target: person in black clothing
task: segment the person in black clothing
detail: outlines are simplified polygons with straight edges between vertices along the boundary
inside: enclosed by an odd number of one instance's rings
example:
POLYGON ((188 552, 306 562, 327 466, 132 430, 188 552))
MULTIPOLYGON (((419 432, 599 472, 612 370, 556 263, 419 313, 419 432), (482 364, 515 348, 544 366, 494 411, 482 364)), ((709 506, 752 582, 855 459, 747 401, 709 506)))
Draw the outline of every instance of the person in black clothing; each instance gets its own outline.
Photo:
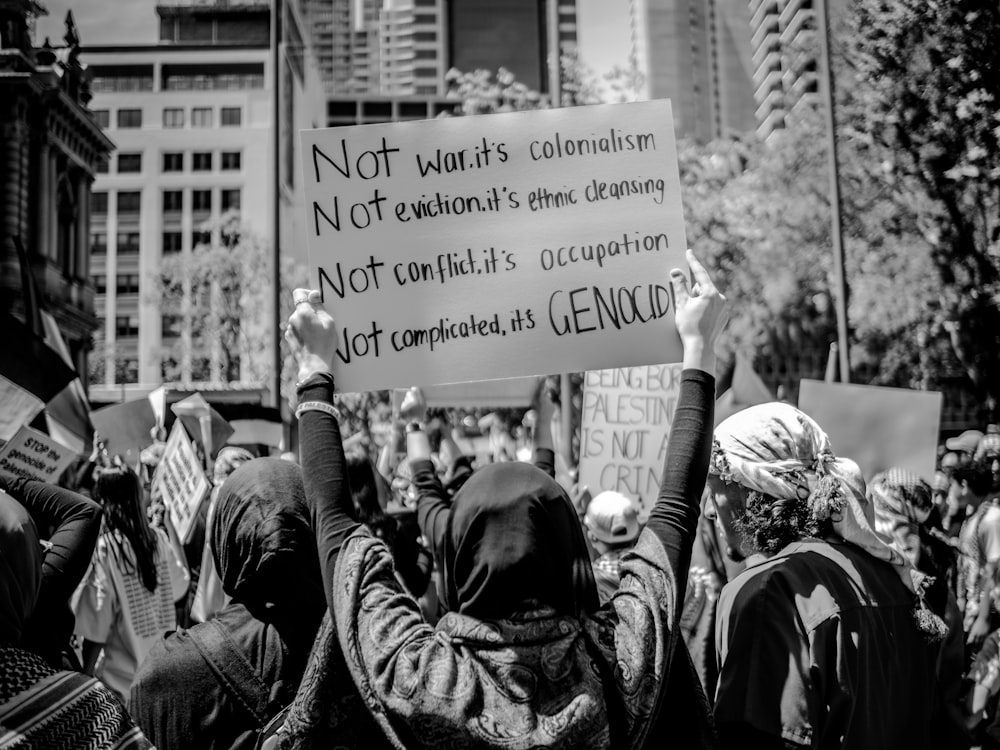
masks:
POLYGON ((243 464, 226 480, 218 496, 210 541, 223 588, 232 599, 212 620, 169 634, 155 645, 137 673, 131 692, 130 711, 151 740, 158 748, 254 748, 260 730, 294 697, 325 609, 315 545, 304 496, 300 467, 280 459, 261 458, 243 464))
POLYGON ((6 479, 0 476, 0 491, 6 492, 26 508, 37 528, 40 538, 47 541, 42 563, 42 584, 32 617, 25 629, 21 647, 40 656, 54 669, 81 670, 81 665, 70 643, 75 621, 70 604, 71 597, 85 574, 92 558, 101 527, 102 510, 98 504, 75 492, 50 484, 23 478, 6 479))
MULTIPOLYGON (((715 746, 708 709, 676 627, 709 457, 714 391, 714 338, 723 320, 724 300, 693 255, 687 255, 697 283, 690 289, 681 271, 672 272, 677 327, 683 341, 685 366, 660 493, 633 555, 623 562, 622 586, 608 605, 599 609, 590 564, 576 512, 564 490, 543 470, 523 463, 496 464, 474 473, 454 498, 443 558, 451 611, 434 631, 395 579, 388 548, 353 520, 330 371, 337 342, 333 321, 320 306, 318 293, 298 294, 287 334, 300 366, 299 415, 305 488, 316 534, 325 591, 341 649, 316 645, 330 660, 304 683, 285 725, 295 731, 312 720, 346 727, 352 718, 373 721, 394 746, 425 747, 441 745, 515 748, 541 746, 582 748, 715 746), (353 716, 340 705, 314 700, 324 681, 346 695, 351 687, 365 695, 353 716)), ((442 499, 445 491, 425 461, 417 460, 413 477, 420 490, 442 499)))

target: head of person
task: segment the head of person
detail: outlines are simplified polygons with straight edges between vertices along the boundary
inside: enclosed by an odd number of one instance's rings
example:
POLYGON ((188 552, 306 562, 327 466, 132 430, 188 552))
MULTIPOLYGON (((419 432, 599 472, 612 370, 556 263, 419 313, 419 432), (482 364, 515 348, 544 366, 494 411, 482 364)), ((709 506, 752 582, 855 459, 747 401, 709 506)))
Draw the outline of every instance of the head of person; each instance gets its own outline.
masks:
POLYGON ((155 591, 157 583, 157 560, 158 550, 156 537, 149 525, 144 508, 142 483, 137 474, 119 458, 113 464, 98 471, 93 492, 93 499, 103 506, 103 528, 110 544, 114 546, 127 573, 137 572, 144 587, 150 592, 155 591))
POLYGON ((933 505, 937 508, 942 517, 950 514, 948 510, 947 501, 949 491, 951 483, 950 475, 940 470, 935 473, 931 488, 933 505))
POLYGON ((566 616, 579 616, 598 607, 598 597, 583 531, 568 495, 557 482, 535 466, 521 462, 491 464, 475 472, 455 495, 443 546, 443 563, 445 582, 445 604, 449 610, 481 619, 502 619, 521 609, 548 607, 566 616))
POLYGON ((993 482, 991 467, 982 462, 972 462, 956 469, 952 474, 947 500, 950 515, 961 515, 971 509, 977 508, 990 492, 993 482))
POLYGON ((385 512, 392 491, 378 473, 366 451, 352 450, 345 455, 348 481, 350 488, 355 519, 368 526, 377 535, 384 539, 392 532, 394 525, 391 519, 385 512))
POLYGON ((976 450, 979 443, 985 434, 978 430, 967 430, 955 437, 950 438, 945 441, 946 448, 958 454, 958 466, 968 463, 972 458, 976 450))
POLYGON ((240 466, 254 459, 254 455, 246 449, 238 446, 224 446, 218 453, 213 466, 213 482, 216 487, 221 486, 230 475, 240 466))
POLYGON ((0 646, 16 646, 21 640, 25 625, 34 611, 42 580, 42 547, 36 527, 26 509, 4 492, 0 490, 0 646))
POLYGON ((599 493, 588 505, 584 517, 584 524, 589 538, 596 551, 601 554, 614 550, 627 548, 633 545, 640 532, 637 506, 632 499, 617 491, 609 490, 599 493))
POLYGON ((1000 491, 1000 434, 989 432, 980 440, 973 457, 973 462, 981 464, 989 468, 991 477, 991 491, 1000 491))
POLYGON ((224 591, 237 603, 243 604, 256 619, 300 631, 306 649, 311 643, 325 608, 325 603, 315 542, 300 467, 290 462, 269 458, 257 458, 242 464, 224 481, 217 498, 214 520, 209 541, 224 591))
POLYGON ((893 468, 875 476, 868 485, 868 497, 874 509, 876 531, 900 549, 914 567, 919 563, 921 546, 919 532, 920 526, 927 518, 932 507, 931 488, 922 478, 902 468, 893 468))

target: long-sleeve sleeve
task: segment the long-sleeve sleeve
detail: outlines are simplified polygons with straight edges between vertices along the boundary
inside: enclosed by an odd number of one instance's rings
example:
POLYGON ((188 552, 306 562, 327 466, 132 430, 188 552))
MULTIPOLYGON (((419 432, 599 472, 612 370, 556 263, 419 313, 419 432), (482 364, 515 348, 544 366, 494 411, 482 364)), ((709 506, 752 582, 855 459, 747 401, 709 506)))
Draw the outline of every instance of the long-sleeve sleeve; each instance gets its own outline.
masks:
POLYGON ((411 480, 417 492, 417 520, 420 531, 440 567, 442 560, 442 547, 451 510, 451 504, 446 498, 446 493, 435 471, 432 461, 425 459, 411 460, 411 480))
POLYGON ((679 396, 670 433, 659 495, 650 513, 647 527, 654 532, 663 545, 672 569, 677 577, 677 603, 683 601, 691 553, 700 513, 700 501, 705 485, 710 457, 714 414, 714 377, 702 371, 689 369, 682 373, 679 396))
POLYGON ((102 512, 99 505, 86 497, 61 487, 34 480, 18 478, 0 482, 0 489, 4 489, 27 509, 39 531, 40 536, 48 542, 42 565, 42 583, 34 613, 25 634, 23 646, 43 656, 50 664, 61 666, 60 654, 68 648, 74 620, 70 606, 70 599, 83 578, 91 562, 100 530, 102 512))
MULTIPOLYGON (((299 419, 300 451, 306 500, 310 508, 327 602, 332 611, 332 585, 337 558, 344 541, 359 525, 353 518, 350 492, 346 471, 346 464, 339 425, 335 416, 319 410, 310 410, 302 413, 299 419)), ((332 404, 333 386, 332 382, 308 386, 299 393, 300 403, 315 401, 332 404)))

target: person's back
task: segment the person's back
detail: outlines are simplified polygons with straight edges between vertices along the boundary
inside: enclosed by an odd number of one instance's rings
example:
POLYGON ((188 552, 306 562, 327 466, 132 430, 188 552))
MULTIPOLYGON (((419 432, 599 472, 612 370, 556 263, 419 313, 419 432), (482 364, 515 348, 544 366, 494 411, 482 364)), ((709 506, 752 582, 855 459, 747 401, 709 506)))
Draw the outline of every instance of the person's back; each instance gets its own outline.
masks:
POLYGON ((209 539, 224 592, 233 599, 211 620, 170 634, 154 646, 135 678, 129 707, 138 724, 158 748, 253 748, 260 730, 294 697, 325 608, 315 543, 304 498, 301 471, 294 463, 266 458, 245 462, 222 484, 209 539))
POLYGON ((813 748, 905 747, 910 750, 930 747, 927 719, 931 716, 934 689, 933 656, 914 621, 913 597, 890 565, 847 543, 808 539, 792 544, 765 562, 747 569, 722 591, 719 609, 718 645, 722 667, 715 713, 718 725, 743 724, 771 736, 813 748))

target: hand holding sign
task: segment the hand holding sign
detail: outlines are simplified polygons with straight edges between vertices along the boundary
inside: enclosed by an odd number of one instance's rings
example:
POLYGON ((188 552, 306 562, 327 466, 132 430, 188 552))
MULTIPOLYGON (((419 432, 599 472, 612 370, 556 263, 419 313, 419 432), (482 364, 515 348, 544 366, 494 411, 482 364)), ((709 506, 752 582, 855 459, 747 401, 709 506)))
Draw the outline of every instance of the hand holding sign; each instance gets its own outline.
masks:
POLYGON ((715 365, 714 344, 727 319, 726 299, 716 288, 706 269, 689 248, 686 255, 694 281, 691 286, 681 270, 676 268, 671 271, 671 282, 675 303, 675 323, 682 342, 684 353, 684 367, 698 369, 714 374, 715 365))
POLYGON ((317 290, 297 289, 292 293, 295 309, 289 318, 285 333, 285 337, 299 366, 298 378, 300 382, 316 372, 331 372, 334 355, 337 344, 337 334, 333 318, 324 308, 321 302, 320 294, 317 290))

